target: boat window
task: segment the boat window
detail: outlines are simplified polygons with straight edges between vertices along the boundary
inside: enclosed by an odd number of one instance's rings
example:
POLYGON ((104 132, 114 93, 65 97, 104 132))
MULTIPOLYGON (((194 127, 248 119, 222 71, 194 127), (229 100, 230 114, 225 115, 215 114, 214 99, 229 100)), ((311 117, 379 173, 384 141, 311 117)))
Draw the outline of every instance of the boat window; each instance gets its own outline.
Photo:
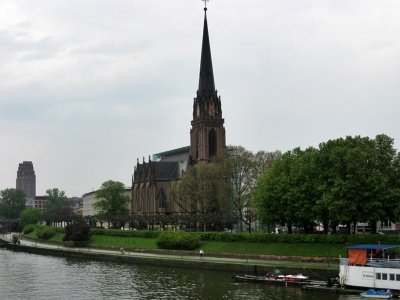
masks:
POLYGON ((396 274, 396 281, 400 281, 400 274, 396 274))
MULTIPOLYGON (((381 280, 381 273, 376 273, 376 278, 377 280, 381 280)), ((400 274, 399 273, 399 275, 400 275, 400 274)))
POLYGON ((382 273, 382 280, 387 280, 387 273, 382 273))
POLYGON ((389 274, 389 277, 391 281, 394 281, 395 279, 395 274, 389 274))

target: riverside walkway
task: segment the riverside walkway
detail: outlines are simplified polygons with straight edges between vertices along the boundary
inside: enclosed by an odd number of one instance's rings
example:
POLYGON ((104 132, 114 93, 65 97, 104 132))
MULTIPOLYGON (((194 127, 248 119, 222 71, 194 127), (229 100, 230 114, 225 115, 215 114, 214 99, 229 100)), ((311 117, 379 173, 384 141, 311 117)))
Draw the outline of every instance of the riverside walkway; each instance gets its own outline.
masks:
MULTIPOLYGON (((62 245, 32 241, 21 238, 19 245, 13 245, 15 250, 38 253, 50 254, 57 255, 57 251, 64 254, 62 256, 99 258, 109 261, 130 262, 141 262, 146 264, 167 265, 171 266, 221 270, 226 271, 261 272, 265 272, 277 269, 287 269, 319 277, 318 273, 323 273, 325 278, 325 273, 333 274, 338 272, 338 265, 334 263, 326 263, 295 261, 246 258, 223 257, 205 253, 205 256, 194 255, 193 252, 186 254, 182 253, 176 254, 171 254, 167 251, 160 253, 147 252, 146 250, 132 251, 122 248, 114 250, 90 247, 66 247, 62 245)), ((11 242, 11 234, 0 235, 0 239, 11 242)))

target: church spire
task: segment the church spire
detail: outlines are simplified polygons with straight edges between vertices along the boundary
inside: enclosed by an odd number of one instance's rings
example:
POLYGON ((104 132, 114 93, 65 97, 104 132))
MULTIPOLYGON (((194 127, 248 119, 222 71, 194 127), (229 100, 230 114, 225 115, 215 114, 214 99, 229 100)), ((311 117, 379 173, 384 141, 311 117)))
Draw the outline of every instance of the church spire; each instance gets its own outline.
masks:
MULTIPOLYGON (((193 118, 191 122, 192 127, 190 132, 191 140, 190 147, 192 163, 206 163, 214 161, 218 157, 224 156, 226 146, 225 137, 224 119, 222 118, 221 99, 218 95, 215 87, 212 63, 207 20, 207 8, 205 7, 203 35, 201 56, 199 84, 196 97, 193 103, 193 118)), ((207 0, 203 0, 206 5, 207 0)))
POLYGON ((200 68, 199 85, 197 92, 198 96, 202 96, 213 95, 215 92, 215 87, 213 71, 211 53, 209 38, 208 32, 207 17, 207 7, 205 7, 203 34, 202 47, 200 68))

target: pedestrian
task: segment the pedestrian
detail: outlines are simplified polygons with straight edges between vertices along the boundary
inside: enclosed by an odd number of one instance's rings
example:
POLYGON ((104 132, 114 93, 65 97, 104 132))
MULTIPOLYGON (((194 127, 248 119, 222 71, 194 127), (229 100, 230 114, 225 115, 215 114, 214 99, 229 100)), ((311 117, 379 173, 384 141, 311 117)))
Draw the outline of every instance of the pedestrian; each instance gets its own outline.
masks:
POLYGON ((204 256, 204 251, 201 249, 200 248, 199 254, 201 258, 204 256))

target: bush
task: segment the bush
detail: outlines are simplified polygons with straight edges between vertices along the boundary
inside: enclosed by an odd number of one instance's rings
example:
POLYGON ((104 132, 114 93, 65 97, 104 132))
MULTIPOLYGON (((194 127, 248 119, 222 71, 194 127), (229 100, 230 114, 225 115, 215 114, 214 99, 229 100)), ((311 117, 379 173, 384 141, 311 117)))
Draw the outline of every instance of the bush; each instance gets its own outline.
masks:
POLYGON ((12 240, 13 244, 19 244, 19 238, 17 234, 13 234, 12 236, 12 240))
POLYGON ((46 240, 51 238, 56 234, 58 230, 56 228, 47 226, 40 226, 37 230, 36 234, 39 239, 43 239, 46 240))
POLYGON ((69 224, 65 229, 65 236, 63 237, 63 241, 73 241, 75 246, 82 246, 84 242, 88 241, 90 237, 90 228, 86 223, 80 222, 82 223, 77 223, 69 224))
POLYGON ((200 247, 200 239, 199 235, 190 233, 180 232, 164 232, 160 234, 160 235, 157 241, 157 246, 162 249, 186 250, 193 250, 200 247))
POLYGON ((22 234, 28 234, 34 231, 35 230, 35 226, 34 224, 30 224, 28 225, 27 225, 24 227, 22 232, 24 233, 22 234))

